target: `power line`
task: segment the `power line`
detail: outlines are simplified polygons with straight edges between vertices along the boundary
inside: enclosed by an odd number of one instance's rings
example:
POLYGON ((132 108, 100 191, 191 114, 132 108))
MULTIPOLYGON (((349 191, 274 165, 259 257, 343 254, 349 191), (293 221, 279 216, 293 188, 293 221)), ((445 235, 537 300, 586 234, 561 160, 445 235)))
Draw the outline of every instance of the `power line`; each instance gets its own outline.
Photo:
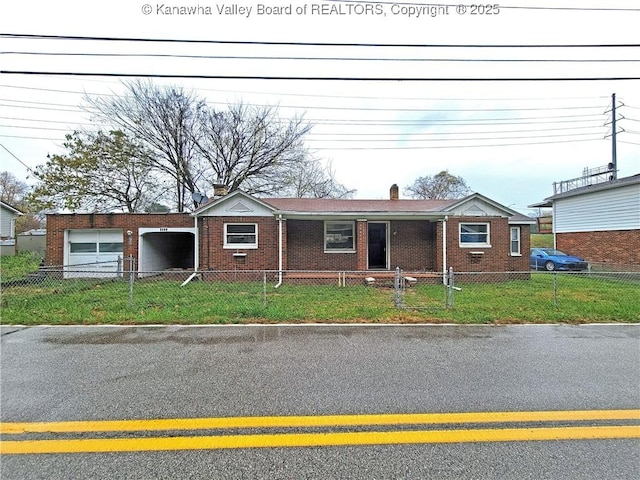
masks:
MULTIPOLYGON (((435 101, 442 102, 467 101, 511 102, 518 101, 530 102, 551 101, 555 102, 559 101, 578 100, 600 100, 609 99, 611 96, 601 96, 557 97, 503 97, 499 98, 491 97, 394 97, 367 96, 347 95, 326 95, 305 93, 254 91, 235 90, 231 92, 228 90, 201 88, 197 88, 198 91, 209 91, 221 93, 238 93, 256 95, 288 96, 299 97, 345 99, 384 100, 391 101, 435 101)), ((38 91, 53 92, 98 96, 118 97, 118 95, 114 94, 81 92, 77 91, 32 87, 13 85, 0 84, 0 87, 38 91)))
POLYGON ((595 81, 617 81, 640 80, 640 76, 610 76, 578 77, 366 77, 344 76, 346 77, 330 76, 321 77, 311 76, 288 76, 266 75, 216 75, 194 74, 171 74, 137 73, 85 72, 61 72, 22 70, 0 70, 0 74, 9 74, 31 76, 52 75, 78 77, 102 77, 188 79, 246 80, 317 81, 342 81, 349 82, 353 81, 366 82, 491 82, 572 82, 595 81))
MULTIPOLYGON (((531 107, 523 108, 519 107, 509 108, 461 108, 457 109, 445 108, 403 108, 363 107, 344 107, 291 105, 278 104, 278 108, 333 110, 343 110, 352 111, 356 110, 365 111, 381 111, 422 112, 495 112, 522 111, 544 111, 594 109, 601 109, 602 105, 571 106, 555 107, 531 107)), ((29 104, 68 107, 74 107, 74 105, 24 100, 17 100, 0 98, 0 101, 5 102, 25 103, 29 104)), ((246 105, 256 107, 272 107, 272 105, 265 104, 243 103, 246 105)), ((228 103, 218 102, 205 102, 210 105, 228 105, 228 103)))
POLYGON ((434 120, 426 119, 418 121, 414 120, 372 120, 368 119, 356 120, 321 119, 307 118, 306 120, 311 123, 323 125, 339 125, 343 126, 352 125, 375 126, 395 126, 399 127, 408 126, 421 126, 432 125, 436 126, 447 125, 480 125, 484 126, 493 125, 502 125, 507 124, 511 125, 528 124, 553 123, 568 123, 601 121, 604 115, 561 115, 550 117, 523 117, 493 118, 489 117, 479 118, 453 119, 440 119, 434 120), (580 118, 584 118, 584 120, 575 120, 580 118), (591 118, 589 121, 585 118, 591 118))
MULTIPOLYGON (((35 174, 35 171, 24 162, 6 147, 2 144, 0 144, 0 146, 22 165, 30 172, 35 174)), ((4 136, 2 135, 0 135, 0 136, 4 136)))
MULTIPOLYGON (((581 133, 565 134, 549 134, 541 135, 519 136, 496 136, 480 138, 468 138, 442 139, 438 138, 418 139, 409 139, 405 140, 401 139, 368 139, 364 140, 354 139, 356 140, 348 139, 309 139, 308 142, 314 143, 355 142, 378 143, 387 142, 410 143, 439 142, 449 142, 454 141, 458 142, 467 141, 482 141, 505 140, 515 140, 528 139, 545 138, 568 137, 593 136, 595 133, 581 133)), ((460 135, 464 135, 464 133, 460 133, 460 135)))
POLYGON ((469 63, 638 63, 640 59, 618 59, 604 58, 596 59, 556 58, 552 59, 498 58, 420 58, 412 57, 408 58, 394 57, 355 57, 281 56, 266 55, 262 56, 214 55, 167 54, 163 53, 100 53, 78 52, 44 52, 22 51, 6 51, 0 53, 2 55, 49 56, 113 58, 164 58, 187 59, 228 60, 257 60, 318 61, 398 62, 469 63))
POLYGON ((540 145, 558 144, 584 142, 602 141, 602 138, 594 138, 579 140, 575 139, 571 140, 559 140, 544 142, 520 142, 512 143, 490 144, 449 145, 451 146, 441 145, 415 146, 381 147, 379 146, 371 147, 337 147, 333 148, 329 147, 325 147, 313 148, 313 150, 322 151, 349 150, 360 150, 364 151, 371 150, 418 150, 462 148, 500 147, 540 145))
POLYGON ((1 107, 21 108, 41 110, 56 111, 62 112, 83 113, 87 113, 80 109, 65 109, 50 107, 43 107, 24 105, 14 105, 0 104, 1 107))
MULTIPOLYGON (((379 126, 383 125, 396 126, 447 125, 474 125, 478 124, 483 125, 522 124, 541 123, 545 122, 554 123, 566 123, 583 122, 601 120, 605 114, 584 114, 580 115, 562 115, 539 117, 514 117, 500 118, 493 117, 457 119, 436 119, 438 120, 425 119, 421 121, 411 120, 386 120, 364 119, 348 119, 350 120, 320 118, 316 119, 312 118, 305 118, 307 122, 320 125, 356 125, 379 126), (532 122, 521 120, 536 120, 532 122)), ((60 111, 74 113, 88 113, 84 110, 80 109, 74 109, 74 110, 40 106, 14 105, 0 104, 0 106, 18 108, 53 111, 60 111)), ((298 107, 310 109, 313 107, 298 107)))
MULTIPOLYGON (((437 149, 460 148, 500 147, 511 146, 541 145, 552 144, 570 143, 596 141, 602 140, 602 138, 594 138, 592 139, 585 139, 559 140, 543 142, 521 142, 498 144, 480 144, 458 145, 444 146, 440 145, 414 146, 384 147, 379 146, 371 147, 314 147, 313 150, 321 151, 336 150, 418 150, 437 149)), ((19 136, 15 135, 6 135, 0 134, 0 138, 14 138, 49 141, 63 141, 66 139, 58 137, 54 138, 50 137, 19 136)))
MULTIPOLYGON (((370 137, 383 137, 387 136, 400 137, 441 136, 439 135, 471 135, 490 134, 513 133, 522 133, 551 132, 572 130, 595 129, 602 129, 607 127, 599 126, 589 126, 553 128, 531 129, 502 130, 480 131, 434 132, 420 132, 392 133, 349 133, 339 132, 333 133, 325 132, 317 133, 311 132, 306 136, 310 137, 323 136, 336 137, 347 136, 370 137)), ((364 142, 369 140, 360 140, 364 142)))
MULTIPOLYGON (((520 133, 533 133, 555 131, 580 130, 589 129, 597 129, 601 130, 606 127, 600 126, 586 127, 574 127, 520 130, 501 130, 474 132, 467 132, 463 131, 455 132, 388 133, 310 133, 307 137, 308 141, 321 142, 360 142, 364 141, 371 142, 404 141, 431 141, 431 139, 423 140, 414 137, 429 136, 468 135, 493 134, 492 135, 520 133), (372 136, 376 139, 346 139, 342 138, 334 139, 315 139, 316 136, 340 137, 347 136, 363 137, 372 136), (379 138, 387 136, 395 137, 393 138, 379 138), (407 139, 404 137, 412 137, 407 139)), ((36 130, 59 131, 69 132, 75 130, 72 128, 63 128, 0 124, 0 127, 18 129, 36 130)), ((563 136, 582 135, 593 134, 591 133, 583 133, 581 134, 545 135, 546 137, 563 136)), ((505 138, 524 138, 522 137, 492 137, 496 139, 505 138)), ((96 124, 89 124, 85 123, 85 125, 100 126, 96 124)), ((630 133, 638 133, 631 130, 626 130, 630 133)), ((528 138, 535 138, 535 136, 529 136, 528 138)))
MULTIPOLYGON (((517 107, 469 108, 419 108, 377 107, 351 107, 339 106, 335 107, 329 106, 294 105, 278 104, 278 108, 314 110, 366 111, 410 112, 430 113, 457 112, 507 112, 530 111, 555 111, 578 110, 586 110, 601 109, 602 105, 577 105, 550 107, 517 107)), ((58 107, 78 107, 75 105, 46 102, 42 102, 26 100, 17 100, 0 98, 1 102, 12 102, 20 104, 24 103, 32 105, 42 105, 58 107)), ((274 106, 268 104, 242 103, 248 106, 268 108, 274 106)), ((225 102, 206 101, 210 105, 230 105, 225 102)), ((21 107, 21 105, 2 105, 9 106, 21 107)), ((585 113, 584 116, 590 115, 585 113)))
POLYGON ((0 33, 0 38, 33 39, 87 41, 126 42, 157 43, 211 44, 226 45, 242 45, 287 46, 340 47, 373 47, 378 48, 382 47, 395 48, 519 48, 616 48, 635 48, 640 47, 639 43, 586 44, 442 44, 372 43, 324 42, 297 42, 275 41, 255 41, 184 39, 124 37, 79 36, 58 35, 0 33))
POLYGON ((10 135, 0 134, 0 137, 5 138, 12 138, 27 139, 36 140, 57 141, 63 141, 66 139, 59 137, 53 137, 55 138, 47 137, 40 137, 28 136, 10 135))
MULTIPOLYGON (((60 120, 56 120, 36 119, 30 118, 12 117, 0 116, 0 119, 7 120, 23 121, 28 122, 48 123, 52 123, 61 124, 60 120)), ((99 123, 91 122, 73 122, 74 125, 100 126, 105 126, 107 125, 99 123)), ((71 122, 66 122, 69 123, 71 122)))
POLYGON ((21 129, 45 130, 54 131, 63 131, 68 132, 71 130, 69 129, 60 128, 48 127, 24 126, 14 125, 10 125, 0 124, 0 127, 8 128, 21 129))

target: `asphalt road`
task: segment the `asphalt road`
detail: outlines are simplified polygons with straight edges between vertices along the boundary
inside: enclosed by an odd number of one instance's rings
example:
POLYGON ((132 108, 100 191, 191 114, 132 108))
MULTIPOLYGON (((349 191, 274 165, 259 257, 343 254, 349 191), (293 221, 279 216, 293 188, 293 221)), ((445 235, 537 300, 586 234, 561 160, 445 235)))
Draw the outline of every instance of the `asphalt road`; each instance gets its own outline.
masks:
MULTIPOLYGON (((309 416, 416 414, 460 412, 627 411, 640 408, 640 325, 527 325, 519 326, 238 326, 206 327, 2 327, 0 386, 1 422, 17 423, 155 419, 216 419, 220 417, 309 416)), ((350 439, 343 445, 179 450, 111 451, 104 453, 53 453, 3 454, 0 465, 1 479, 63 479, 248 478, 281 479, 316 478, 385 479, 389 478, 478 479, 640 479, 640 440, 636 438, 500 441, 478 440, 426 443, 360 445, 350 439)), ((508 422, 425 425, 351 426, 279 428, 236 427, 232 431, 210 427, 205 432, 165 431, 104 432, 3 434, 3 442, 80 438, 135 439, 157 437, 248 435, 311 433, 320 439, 325 433, 386 431, 401 437, 404 431, 422 430, 507 429, 586 427, 639 425, 637 420, 602 421, 597 419, 542 421, 533 420, 518 425, 508 422)))

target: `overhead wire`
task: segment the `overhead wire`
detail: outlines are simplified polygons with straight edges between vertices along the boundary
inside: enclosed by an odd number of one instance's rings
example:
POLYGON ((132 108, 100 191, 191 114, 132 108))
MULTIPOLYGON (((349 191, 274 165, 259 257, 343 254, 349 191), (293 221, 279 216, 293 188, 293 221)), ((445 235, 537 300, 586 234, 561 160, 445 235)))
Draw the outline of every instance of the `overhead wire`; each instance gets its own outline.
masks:
POLYGON ((535 58, 531 59, 519 58, 423 58, 411 57, 407 58, 399 57, 360 57, 344 56, 340 57, 296 56, 254 55, 250 56, 242 55, 203 55, 181 54, 151 53, 100 53, 78 52, 44 52, 22 51, 2 51, 0 55, 51 56, 82 57, 96 57, 101 58, 105 57, 122 58, 162 58, 185 59, 230 60, 262 60, 271 61, 276 60, 299 61, 326 61, 373 62, 398 62, 469 63, 593 63, 639 63, 640 59, 634 58, 617 59, 607 58, 594 59, 560 58, 535 58))
POLYGON ((511 48, 517 49, 528 48, 536 49, 545 48, 555 49, 560 48, 635 48, 640 47, 640 43, 566 44, 507 44, 427 43, 377 43, 335 42, 303 42, 281 41, 229 40, 159 38, 87 36, 30 34, 6 33, 0 33, 0 38, 34 39, 80 41, 129 42, 147 43, 194 44, 240 45, 287 46, 342 47, 429 48, 494 48, 498 49, 511 48))

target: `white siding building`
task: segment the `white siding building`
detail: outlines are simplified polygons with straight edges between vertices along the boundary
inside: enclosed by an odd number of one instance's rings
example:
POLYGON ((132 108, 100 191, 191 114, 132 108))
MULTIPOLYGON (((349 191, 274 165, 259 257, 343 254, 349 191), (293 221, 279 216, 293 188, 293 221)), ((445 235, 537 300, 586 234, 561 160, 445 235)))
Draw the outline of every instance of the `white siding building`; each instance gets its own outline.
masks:
POLYGON ((553 207, 553 229, 556 248, 585 258, 592 263, 608 263, 624 265, 640 265, 640 174, 567 191, 548 198, 545 206, 553 207))

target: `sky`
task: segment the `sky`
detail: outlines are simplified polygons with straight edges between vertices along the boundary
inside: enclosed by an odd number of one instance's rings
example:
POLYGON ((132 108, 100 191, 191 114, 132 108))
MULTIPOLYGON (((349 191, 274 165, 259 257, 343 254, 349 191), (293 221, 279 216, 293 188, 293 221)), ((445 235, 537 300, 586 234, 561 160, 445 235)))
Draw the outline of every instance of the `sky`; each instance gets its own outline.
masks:
POLYGON ((553 194, 553 183, 581 176, 584 169, 605 166, 612 160, 612 94, 616 94, 616 139, 618 178, 640 173, 640 46, 637 32, 640 16, 638 0, 509 0, 507 4, 452 4, 281 0, 254 2, 115 0, 108 2, 22 0, 0 5, 0 170, 7 170, 28 183, 34 183, 29 170, 45 162, 47 154, 65 153, 62 142, 66 133, 95 126, 95 119, 81 107, 85 95, 118 95, 125 92, 124 75, 159 75, 173 78, 153 78, 156 85, 178 85, 198 93, 215 109, 240 101, 248 104, 277 106, 281 117, 301 115, 314 126, 305 142, 314 155, 331 164, 338 182, 357 191, 356 198, 388 198, 390 185, 397 183, 401 191, 419 177, 446 170, 464 179, 472 190, 528 215, 536 212, 528 206, 553 194), (17 35, 178 40, 191 42, 155 42, 21 37, 17 35), (64 75, 60 73, 94 73, 90 76, 64 75), (171 76, 197 76, 210 78, 179 78, 171 76))

